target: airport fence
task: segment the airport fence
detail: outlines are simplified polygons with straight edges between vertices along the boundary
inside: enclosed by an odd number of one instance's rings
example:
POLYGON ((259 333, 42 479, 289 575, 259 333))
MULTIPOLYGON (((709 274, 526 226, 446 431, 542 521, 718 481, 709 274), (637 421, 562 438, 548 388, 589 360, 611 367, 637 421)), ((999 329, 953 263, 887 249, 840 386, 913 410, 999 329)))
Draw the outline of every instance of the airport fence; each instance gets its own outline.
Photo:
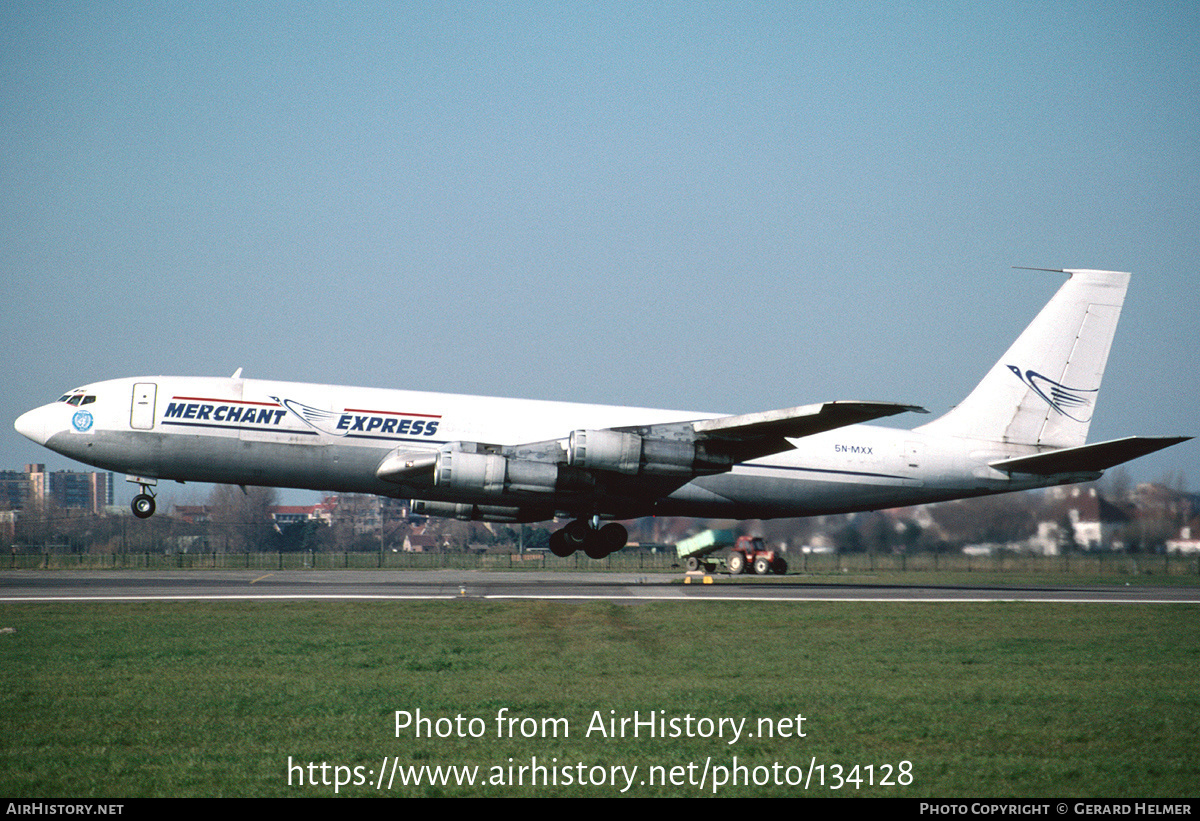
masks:
POLYGON ((563 559, 547 552, 509 553, 492 553, 314 552, 260 552, 238 553, 206 552, 147 553, 113 553, 27 552, 17 551, 7 564, 10 569, 136 569, 161 570, 187 569, 252 570, 425 570, 448 569, 520 570, 651 570, 668 571, 679 563, 673 554, 641 551, 615 554, 596 562, 580 552, 563 559))
MULTIPOLYGON (((426 570, 443 569, 638 571, 683 572, 682 564, 672 550, 624 550, 600 560, 591 560, 580 552, 564 559, 543 551, 470 553, 466 552, 417 553, 368 551, 364 552, 123 552, 109 553, 71 552, 66 545, 13 549, 8 561, 0 560, 0 569, 136 569, 159 570, 211 569, 224 570, 426 570)), ((847 575, 970 573, 991 574, 1129 576, 1145 575, 1200 576, 1200 556, 1189 554, 1074 553, 1052 556, 1000 552, 976 556, 954 553, 873 554, 865 553, 818 554, 787 553, 788 575, 816 576, 847 575)))
POLYGON ((1175 576, 1200 575, 1200 556, 1180 553, 1138 554, 1119 552, 1077 552, 1051 556, 1009 551, 998 551, 987 555, 971 555, 955 552, 927 552, 884 554, 857 553, 827 554, 788 554, 789 573, 844 573, 865 574, 888 573, 940 573, 1066 574, 1109 576, 1154 574, 1175 576))

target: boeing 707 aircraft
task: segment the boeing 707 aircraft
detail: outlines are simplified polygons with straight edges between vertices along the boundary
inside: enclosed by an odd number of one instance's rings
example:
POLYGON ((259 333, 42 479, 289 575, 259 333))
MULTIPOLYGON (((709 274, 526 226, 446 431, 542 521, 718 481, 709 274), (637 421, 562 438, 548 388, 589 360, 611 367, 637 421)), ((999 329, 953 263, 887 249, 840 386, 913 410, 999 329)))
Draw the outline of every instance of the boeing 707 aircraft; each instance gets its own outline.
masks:
POLYGON ((1136 437, 1086 444, 1087 433, 1129 279, 1128 273, 1067 269, 1068 280, 967 398, 948 413, 910 431, 864 423, 906 412, 926 413, 918 406, 872 401, 833 401, 741 416, 243 379, 240 368, 231 378, 155 376, 102 381, 77 389, 16 419, 16 431, 51 450, 102 469, 124 472, 142 488, 131 504, 138 518, 153 515, 157 480, 273 486, 410 498, 414 513, 509 523, 571 519, 551 537, 551 551, 563 557, 579 549, 596 559, 624 547, 628 532, 618 521, 652 515, 738 518, 802 516, 872 510, 1093 480, 1115 465, 1186 440, 1191 437, 1136 437))

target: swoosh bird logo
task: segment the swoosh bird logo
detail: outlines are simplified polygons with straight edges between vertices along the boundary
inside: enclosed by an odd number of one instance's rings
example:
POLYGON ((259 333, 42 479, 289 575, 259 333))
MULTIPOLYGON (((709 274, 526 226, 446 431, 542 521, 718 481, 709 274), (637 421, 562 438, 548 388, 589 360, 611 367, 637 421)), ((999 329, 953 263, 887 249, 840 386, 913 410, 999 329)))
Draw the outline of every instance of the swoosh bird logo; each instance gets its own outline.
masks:
POLYGON ((1040 396, 1057 412, 1077 422, 1085 423, 1091 420, 1090 410, 1099 389, 1085 389, 1069 387, 1031 370, 1021 371, 1017 366, 1006 366, 1028 387, 1040 396))
POLYGON ((295 415, 311 427, 325 434, 342 437, 346 436, 346 431, 339 431, 336 427, 337 421, 341 415, 340 413, 310 406, 288 399, 271 396, 270 398, 295 415))

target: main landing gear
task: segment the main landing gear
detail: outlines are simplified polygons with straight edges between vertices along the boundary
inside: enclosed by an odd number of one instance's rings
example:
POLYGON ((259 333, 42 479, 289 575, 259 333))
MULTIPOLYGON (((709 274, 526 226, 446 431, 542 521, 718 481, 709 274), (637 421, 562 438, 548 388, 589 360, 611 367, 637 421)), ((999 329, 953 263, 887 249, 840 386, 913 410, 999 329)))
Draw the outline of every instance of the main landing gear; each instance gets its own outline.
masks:
POLYGON ((550 536, 549 546, 552 553, 560 557, 567 557, 580 548, 591 559, 601 559, 624 547, 628 539, 628 530, 618 523, 613 522, 600 526, 596 516, 589 522, 579 519, 573 521, 550 536))

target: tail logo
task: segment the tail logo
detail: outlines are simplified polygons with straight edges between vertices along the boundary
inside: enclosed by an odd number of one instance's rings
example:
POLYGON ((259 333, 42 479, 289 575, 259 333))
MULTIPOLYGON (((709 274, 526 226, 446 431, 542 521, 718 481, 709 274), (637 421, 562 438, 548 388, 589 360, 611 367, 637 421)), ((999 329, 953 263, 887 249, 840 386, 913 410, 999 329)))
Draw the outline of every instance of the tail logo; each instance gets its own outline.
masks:
POLYGON ((1091 418, 1091 408, 1099 389, 1085 389, 1069 387, 1048 378, 1031 370, 1021 371, 1017 366, 1007 365, 1009 369, 1029 388, 1041 397, 1058 413, 1080 423, 1088 423, 1091 418))

